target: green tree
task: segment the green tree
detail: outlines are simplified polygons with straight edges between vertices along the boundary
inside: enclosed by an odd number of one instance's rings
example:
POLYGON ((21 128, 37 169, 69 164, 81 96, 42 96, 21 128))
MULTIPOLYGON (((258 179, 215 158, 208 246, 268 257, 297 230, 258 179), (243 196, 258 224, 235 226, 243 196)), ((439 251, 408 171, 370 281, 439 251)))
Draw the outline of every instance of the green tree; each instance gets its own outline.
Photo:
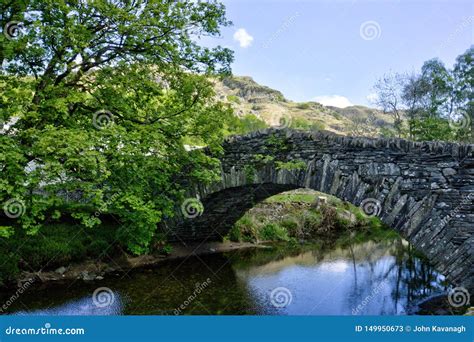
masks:
POLYGON ((472 47, 458 57, 452 70, 446 68, 444 64, 438 59, 432 59, 424 63, 419 73, 403 74, 389 74, 378 80, 374 87, 377 95, 376 105, 394 117, 395 127, 399 136, 403 135, 403 121, 407 121, 408 137, 414 140, 444 140, 473 141, 473 127, 474 99, 473 95, 474 79, 473 63, 474 57, 474 51, 472 47))
POLYGON ((33 0, 24 3, 23 7, 10 6, 11 15, 2 21, 18 18, 23 21, 21 34, 2 41, 5 53, 0 78, 0 119, 8 124, 2 129, 0 140, 2 176, 0 183, 0 202, 5 203, 13 199, 24 206, 24 212, 17 221, 32 234, 41 228, 41 223, 69 212, 84 225, 90 227, 98 225, 100 220, 96 212, 113 214, 121 223, 117 235, 135 253, 145 252, 155 232, 157 224, 166 215, 172 215, 174 202, 180 197, 179 175, 209 182, 215 175, 216 161, 200 152, 186 153, 182 140, 192 136, 216 150, 223 135, 223 127, 233 115, 227 107, 216 101, 209 75, 228 74, 233 56, 230 50, 219 47, 212 49, 200 46, 195 37, 219 35, 220 28, 231 23, 225 19, 225 7, 217 2, 187 2, 163 0, 90 0, 33 0))
POLYGON ((456 133, 459 140, 464 141, 474 142, 474 47, 471 46, 466 52, 457 57, 456 61, 453 68, 454 87, 453 88, 453 101, 455 108, 451 117, 454 122, 460 124, 456 125, 458 129, 456 133))

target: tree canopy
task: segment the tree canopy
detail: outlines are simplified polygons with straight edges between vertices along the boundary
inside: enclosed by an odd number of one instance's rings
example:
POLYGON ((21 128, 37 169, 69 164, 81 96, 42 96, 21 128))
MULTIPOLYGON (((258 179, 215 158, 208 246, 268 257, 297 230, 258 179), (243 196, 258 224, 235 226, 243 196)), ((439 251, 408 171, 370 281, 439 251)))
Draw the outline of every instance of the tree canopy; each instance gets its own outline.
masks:
POLYGON ((410 74, 390 73, 378 80, 374 87, 377 95, 375 104, 385 112, 393 114, 395 127, 398 136, 404 136, 416 140, 446 140, 472 142, 474 129, 474 62, 474 47, 470 47, 466 52, 458 56, 452 69, 448 69, 439 59, 432 59, 425 62, 419 72, 410 74))
MULTIPOLYGON (((182 192, 177 174, 209 182, 215 175, 216 161, 199 152, 186 153, 182 140, 191 137, 217 150, 226 124, 233 115, 228 107, 216 101, 209 76, 229 73, 233 55, 231 51, 223 47, 209 48, 199 45, 200 36, 218 36, 221 27, 229 25, 223 5, 215 1, 186 2, 166 0, 33 0, 29 1, 2 1, 1 25, 5 28, 0 42, 2 46, 0 82, 0 120, 4 123, 0 137, 0 166, 2 173, 0 184, 0 200, 8 214, 16 204, 22 215, 11 214, 29 234, 39 231, 43 223, 69 214, 88 228, 99 225, 101 214, 109 214, 119 222, 117 237, 136 253, 146 252, 156 232, 157 223, 173 212, 173 205, 182 192)), ((1 233, 4 237, 12 232, 14 226, 2 226, 1 233)))

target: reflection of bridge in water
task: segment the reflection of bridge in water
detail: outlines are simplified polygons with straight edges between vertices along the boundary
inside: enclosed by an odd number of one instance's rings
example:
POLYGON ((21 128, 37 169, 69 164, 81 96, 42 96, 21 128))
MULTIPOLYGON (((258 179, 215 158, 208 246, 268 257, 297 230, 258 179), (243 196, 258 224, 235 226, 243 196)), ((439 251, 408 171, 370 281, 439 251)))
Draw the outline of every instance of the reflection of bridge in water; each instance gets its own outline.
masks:
POLYGON ((452 282, 474 291, 474 146, 440 142, 411 142, 400 139, 374 139, 339 136, 328 132, 303 132, 271 129, 253 133, 246 136, 231 137, 223 145, 224 153, 220 158, 222 165, 222 180, 210 186, 197 186, 188 194, 193 197, 198 195, 204 205, 204 214, 193 219, 179 218, 167 224, 168 233, 176 238, 187 240, 202 240, 222 237, 245 212, 261 200, 287 190, 302 188, 308 188, 330 194, 358 206, 366 204, 374 209, 383 222, 394 229, 428 257, 431 263, 452 282))
POLYGON ((444 278, 429 265, 417 257, 412 246, 400 238, 395 238, 379 242, 369 241, 330 248, 320 248, 296 255, 278 257, 280 252, 268 253, 268 262, 263 261, 255 265, 248 267, 249 260, 235 267, 237 277, 249 285, 255 297, 263 297, 265 291, 270 291, 275 284, 284 284, 294 296, 292 305, 284 310, 284 314, 300 314, 391 315, 411 313, 418 303, 430 296, 443 293, 446 288, 442 285, 444 278))

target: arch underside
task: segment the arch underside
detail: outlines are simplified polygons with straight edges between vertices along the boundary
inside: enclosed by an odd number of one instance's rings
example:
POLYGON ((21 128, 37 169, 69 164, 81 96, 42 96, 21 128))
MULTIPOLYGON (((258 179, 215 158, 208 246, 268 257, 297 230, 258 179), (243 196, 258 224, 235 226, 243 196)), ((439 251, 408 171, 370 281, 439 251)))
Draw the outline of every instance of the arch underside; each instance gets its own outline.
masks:
POLYGON ((202 215, 192 219, 179 220, 168 227, 171 236, 183 240, 221 239, 245 212, 263 199, 285 191, 300 188, 308 188, 332 195, 358 206, 365 200, 370 199, 380 204, 379 216, 384 223, 394 229, 428 257, 432 264, 453 283, 465 286, 472 292, 474 288, 474 145, 465 145, 434 143, 415 143, 398 140, 371 139, 342 137, 325 133, 307 133, 279 130, 261 132, 245 137, 236 137, 224 144, 225 155, 221 157, 222 167, 222 181, 207 187, 198 186, 190 191, 189 197, 200 197, 204 208, 202 215), (276 162, 256 163, 256 156, 271 155, 276 160, 304 162, 304 167, 295 169, 280 168, 276 162), (271 135, 285 142, 277 150, 268 148, 266 143, 271 135))

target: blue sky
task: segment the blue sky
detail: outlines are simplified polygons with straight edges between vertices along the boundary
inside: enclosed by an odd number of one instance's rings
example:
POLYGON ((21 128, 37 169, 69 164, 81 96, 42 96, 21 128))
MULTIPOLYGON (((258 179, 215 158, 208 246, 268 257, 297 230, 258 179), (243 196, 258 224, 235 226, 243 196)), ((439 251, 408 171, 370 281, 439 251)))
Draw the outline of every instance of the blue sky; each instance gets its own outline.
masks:
POLYGON ((227 10, 227 17, 233 22, 233 26, 222 30, 222 38, 202 41, 207 45, 219 44, 235 50, 234 74, 250 76, 260 83, 282 91, 287 98, 294 101, 318 100, 323 103, 343 106, 350 104, 369 104, 368 98, 372 92, 372 87, 377 78, 391 70, 397 72, 418 70, 423 62, 434 57, 439 57, 448 66, 452 65, 457 55, 461 54, 473 43, 474 25, 474 2, 457 0, 433 1, 378 1, 308 0, 304 1, 278 0, 224 0, 227 10))

